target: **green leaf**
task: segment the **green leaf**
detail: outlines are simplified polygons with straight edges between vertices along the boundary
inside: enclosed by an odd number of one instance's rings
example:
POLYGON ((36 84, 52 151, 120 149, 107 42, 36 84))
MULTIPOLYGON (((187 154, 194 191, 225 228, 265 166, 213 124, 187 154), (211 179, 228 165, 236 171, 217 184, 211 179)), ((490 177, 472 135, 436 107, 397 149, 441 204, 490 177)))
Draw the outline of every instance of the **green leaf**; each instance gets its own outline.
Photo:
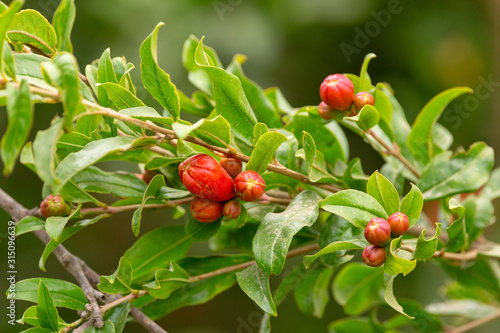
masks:
POLYGON ((303 150, 304 148, 306 167, 306 173, 308 174, 310 173, 314 163, 316 156, 316 146, 315 142, 313 138, 309 133, 305 132, 303 132, 302 142, 303 150))
POLYGON ((141 138, 137 139, 130 137, 112 137, 104 139, 90 142, 84 148, 77 152, 72 153, 67 156, 61 161, 55 170, 55 175, 58 182, 54 190, 57 194, 67 182, 80 171, 109 155, 116 153, 123 152, 130 149, 147 142, 141 138))
POLYGON ((45 228, 45 221, 36 217, 32 216, 28 216, 26 217, 25 217, 19 221, 15 228, 15 236, 17 237, 23 234, 28 233, 32 231, 39 230, 44 230, 45 228))
POLYGON ((447 252, 457 252, 461 250, 466 249, 469 245, 469 235, 468 235, 465 223, 465 209, 455 198, 451 198, 449 202, 449 208, 453 215, 457 217, 452 224, 448 226, 446 230, 448 234, 449 240, 447 246, 447 252))
POLYGON ((269 163, 280 145, 288 139, 282 134, 278 132, 268 132, 263 134, 258 140, 247 164, 246 170, 253 170, 259 173, 264 173, 266 170, 269 163))
POLYGON ((75 310, 85 310, 85 306, 88 302, 82 290, 76 285, 66 281, 48 278, 31 278, 16 282, 16 291, 15 296, 10 298, 18 300, 22 300, 37 303, 38 301, 38 290, 41 280, 47 288, 53 300, 54 305, 57 307, 63 307, 75 310))
POLYGON ((367 91, 371 89, 372 85, 371 80, 367 72, 368 67, 370 60, 377 57, 374 53, 369 53, 365 56, 361 69, 360 74, 359 91, 367 91))
POLYGON ((266 124, 269 128, 281 128, 282 124, 281 119, 276 110, 275 107, 262 88, 256 83, 244 75, 241 65, 246 61, 246 56, 238 54, 233 57, 232 63, 228 66, 227 71, 237 76, 241 83, 244 92, 256 117, 258 122, 266 124))
POLYGON ((142 200, 140 205, 134 212, 132 219, 132 231, 137 238, 140 232, 140 226, 142 215, 142 211, 144 206, 149 199, 156 198, 161 187, 165 187, 165 179, 163 175, 159 174, 152 179, 143 195, 142 200))
POLYGON ((176 189, 165 186, 160 188, 157 198, 161 200, 166 200, 183 198, 191 194, 189 191, 181 190, 176 189))
POLYGON ((356 249, 363 249, 369 245, 364 239, 351 239, 353 240, 339 241, 333 242, 328 245, 313 255, 306 255, 303 260, 305 267, 308 268, 312 265, 315 260, 320 257, 337 251, 356 249))
POLYGON ((491 199, 487 196, 482 195, 483 193, 482 191, 480 196, 469 196, 465 202, 464 206, 466 210, 465 218, 465 222, 467 233, 469 236, 469 243, 473 243, 483 232, 486 227, 492 224, 496 221, 495 212, 494 206, 491 199))
POLYGON ((184 269, 174 262, 170 262, 170 269, 161 269, 155 272, 155 281, 151 282, 147 284, 143 285, 144 289, 152 296, 159 299, 165 299, 169 297, 174 291, 182 287, 190 282, 188 273, 184 269))
MULTIPOLYGON (((110 49, 108 48, 103 52, 101 56, 98 64, 97 75, 97 79, 96 83, 104 83, 109 82, 118 84, 118 81, 113 66, 110 55, 110 49)), ((109 107, 111 106, 109 97, 104 87, 97 86, 97 95, 99 102, 102 106, 109 107)))
POLYGON ((59 326, 58 321, 58 313, 53 300, 51 296, 47 287, 41 279, 38 287, 38 303, 37 312, 40 324, 42 328, 46 328, 50 329, 54 331, 58 331, 59 326))
POLYGON ((369 178, 364 172, 359 158, 353 158, 349 163, 344 173, 342 180, 347 184, 349 188, 361 191, 366 191, 367 182, 369 178))
POLYGON ((67 217, 56 216, 48 217, 46 220, 45 229, 50 238, 56 242, 60 242, 63 230, 66 225, 70 219, 80 216, 80 212, 81 206, 80 206, 67 217))
POLYGON ((465 87, 456 87, 447 90, 439 94, 429 101, 420 112, 416 119, 408 136, 407 144, 413 156, 425 165, 429 163, 435 154, 433 150, 432 133, 432 129, 444 110, 451 101, 461 95, 467 93, 472 93, 472 89, 465 87))
POLYGON ((100 282, 97 286, 101 292, 112 294, 127 293, 131 291, 131 287, 130 286, 132 281, 133 269, 131 265, 125 257, 121 257, 119 263, 118 267, 113 274, 106 276, 100 276, 100 282))
POLYGON ((339 319, 329 324, 328 328, 330 333, 355 333, 359 332, 368 333, 380 333, 374 326, 371 320, 367 318, 361 318, 353 317, 351 318, 339 319))
POLYGON ((140 283, 144 283, 154 276, 154 272, 161 268, 167 267, 171 261, 176 261, 184 257, 192 243, 192 238, 186 235, 184 231, 184 226, 166 226, 155 229, 139 238, 125 253, 124 256, 130 263, 133 269, 133 282, 140 283))
POLYGON ((366 131, 378 124, 380 120, 380 116, 376 108, 370 105, 365 105, 360 111, 357 115, 350 117, 344 117, 344 120, 352 120, 358 125, 361 130, 366 131))
POLYGON ((408 193, 403 199, 401 203, 401 212, 407 215, 409 222, 411 228, 418 220, 421 214, 423 206, 423 197, 421 192, 419 188, 413 184, 411 184, 412 186, 411 190, 408 193))
POLYGON ((73 50, 71 41, 70 37, 74 22, 75 18, 75 7, 74 0, 62 0, 59 5, 53 17, 52 24, 54 28, 57 38, 57 46, 56 46, 59 51, 63 51, 72 52, 73 50))
POLYGON ((103 318, 105 321, 109 320, 114 325, 116 333, 120 333, 122 332, 127 320, 127 318, 131 308, 131 303, 127 302, 123 304, 115 307, 110 310, 105 314, 103 318))
POLYGON ((273 104, 275 108, 279 113, 284 115, 293 113, 295 111, 293 108, 286 99, 279 88, 277 87, 271 87, 264 90, 267 96, 273 104))
POLYGON ((125 88, 115 83, 111 82, 107 82, 105 83, 100 83, 96 86, 104 88, 110 100, 114 103, 118 110, 137 107, 142 107, 146 105, 128 90, 125 88))
MULTIPOLYGON (((28 324, 34 326, 39 327, 41 326, 40 321, 38 315, 38 306, 34 305, 26 309, 26 310, 21 318, 22 319, 17 320, 17 322, 24 325, 24 324, 28 324)), ((62 318, 58 316, 58 323, 59 329, 64 328, 62 327, 68 326, 67 325, 62 318)), ((49 330, 50 333, 53 330, 49 330)))
POLYGON ((181 90, 177 90, 180 100, 180 106, 181 110, 185 112, 196 116, 203 117, 207 117, 213 111, 214 107, 210 98, 206 93, 200 91, 196 91, 193 93, 191 98, 187 97, 181 90))
POLYGON ((394 135, 392 127, 393 109, 392 105, 388 96, 384 92, 386 86, 382 83, 377 83, 375 91, 373 95, 375 100, 374 106, 378 112, 380 116, 380 120, 379 125, 386 135, 394 142, 394 135))
POLYGON ((21 332, 22 333, 52 333, 55 332, 50 329, 38 327, 33 327, 31 328, 30 328, 21 332))
POLYGON ((29 9, 21 11, 15 15, 14 19, 11 23, 7 32, 7 35, 10 41, 16 43, 21 43, 26 44, 39 50, 46 54, 51 55, 56 53, 57 47, 56 48, 57 38, 54 29, 44 16, 35 10, 29 9))
POLYGON ((199 43, 195 55, 195 63, 199 66, 206 72, 212 81, 217 113, 221 115, 228 121, 235 132, 245 143, 250 144, 253 133, 253 128, 257 120, 245 95, 240 81, 235 75, 228 72, 221 68, 215 67, 207 54, 203 48, 203 38, 199 43))
POLYGON ((157 62, 157 37, 159 29, 164 23, 160 22, 142 44, 140 49, 141 63, 141 78, 144 86, 151 94, 170 113, 175 120, 179 118, 180 110, 180 100, 175 86, 171 81, 169 75, 160 68, 157 62))
POLYGON ((46 183, 54 185, 55 156, 56 152, 56 144, 63 132, 62 121, 60 118, 56 118, 48 129, 42 131, 38 131, 33 142, 33 153, 35 166, 38 176, 46 183))
POLYGON ((321 208, 326 211, 343 217, 357 227, 364 229, 371 219, 377 217, 387 218, 387 214, 384 209, 375 198, 365 193, 355 190, 344 190, 326 197, 323 202, 321 208))
POLYGON ((110 320, 106 320, 108 321, 105 321, 103 327, 101 328, 97 328, 94 326, 92 326, 86 329, 83 333, 116 333, 115 328, 113 324, 110 320))
MULTIPOLYGON (((1 59, 2 57, 2 61, 5 66, 3 69, 5 70, 6 75, 13 79, 14 81, 18 81, 16 77, 15 64, 15 62, 13 54, 11 49, 10 46, 7 41, 4 41, 3 53, 1 59)), ((5 103, 1 102, 0 101, 0 105, 5 105, 5 103)))
POLYGON ((211 238, 217 234, 221 226, 222 217, 213 222, 207 223, 203 223, 199 221, 192 217, 190 217, 185 227, 185 231, 187 235, 190 235, 195 242, 202 242, 211 238))
MULTIPOLYGON (((309 173, 308 174, 309 179, 313 182, 318 183, 335 183, 340 184, 341 182, 340 180, 331 174, 327 171, 328 167, 324 156, 318 149, 315 153, 315 158, 309 173)), ((300 149, 296 151, 296 156, 305 160, 306 158, 304 149, 300 149)))
POLYGON ((321 198, 317 193, 310 191, 303 191, 294 198, 284 212, 267 214, 262 221, 254 237, 253 244, 253 251, 256 261, 260 268, 269 273, 279 274, 283 268, 288 250, 293 237, 299 230, 306 226, 312 226, 316 220, 319 214, 319 210, 318 203, 321 198))
POLYGON ((360 263, 349 263, 343 267, 341 271, 336 276, 332 285, 332 290, 335 300, 344 307, 344 312, 349 315, 358 315, 366 311, 375 305, 381 303, 380 292, 383 286, 383 268, 372 268, 360 263))
POLYGON ((273 301, 269 284, 269 274, 260 269, 258 265, 255 264, 242 271, 236 273, 237 280, 240 287, 247 295, 250 298, 263 310, 273 316, 277 316, 276 306, 273 301))
MULTIPOLYGON (((6 35, 9 28, 16 14, 21 8, 24 3, 24 0, 15 0, 11 2, 9 8, 5 10, 0 13, 0 55, 3 55, 4 42, 6 39, 6 35)), ((5 79, 5 70, 3 66, 4 62, 0 60, 0 73, 5 79)))
POLYGON ((335 271, 327 267, 321 267, 316 269, 310 270, 303 276, 302 276, 297 285, 293 290, 296 302, 301 312, 307 315, 311 315, 317 318, 322 318, 326 307, 329 301, 329 294, 328 289, 330 285, 330 281, 335 271))
POLYGON ((439 237, 441 233, 441 223, 436 223, 436 228, 435 235, 428 239, 425 239, 425 235, 426 231, 424 228, 417 240, 417 244, 413 255, 416 260, 421 261, 425 261, 431 258, 434 254, 437 249, 438 245, 439 237))
POLYGON ((184 139, 192 133, 192 135, 201 139, 207 143, 217 146, 227 148, 231 142, 231 131, 230 125, 224 117, 220 116, 216 116, 214 119, 201 119, 192 125, 189 125, 178 122, 172 124, 172 129, 176 132, 176 136, 180 139, 184 139))
POLYGON ((401 250, 397 251, 401 246, 402 242, 402 238, 400 237, 391 241, 389 248, 389 253, 384 264, 384 269, 385 273, 392 275, 396 275, 401 273, 406 276, 408 274, 416 267, 416 260, 409 258, 413 258, 408 252, 401 250))
POLYGON ((395 298, 393 291, 393 287, 394 279, 395 279, 397 275, 390 275, 386 276, 386 288, 384 294, 384 298, 389 306, 390 306, 395 310, 402 314, 411 319, 415 319, 412 317, 405 313, 403 307, 399 304, 395 298))
POLYGON ((399 195, 397 191, 391 182, 377 171, 375 171, 370 177, 367 183, 367 193, 376 199, 382 206, 385 210, 388 216, 400 211, 399 206, 399 195))
POLYGON ((254 136, 252 142, 252 143, 254 147, 261 136, 269 131, 268 127, 266 124, 262 123, 257 123, 254 127, 254 136))
POLYGON ((71 131, 72 127, 73 118, 77 115, 85 110, 81 101, 80 84, 80 80, 78 76, 79 70, 77 62, 75 58, 72 54, 65 52, 57 54, 48 62, 42 64, 42 72, 44 77, 48 77, 48 81, 57 87, 64 109, 64 125, 67 130, 71 131))
POLYGON ((481 141, 472 145, 467 152, 459 152, 453 155, 449 152, 444 152, 436 156, 427 166, 422 173, 422 176, 417 185, 422 192, 425 201, 433 200, 459 193, 474 192, 487 182, 491 171, 494 165, 494 150, 481 141))
POLYGON ((19 89, 10 84, 7 85, 7 106, 8 124, 7 129, 0 143, 0 153, 4 166, 3 174, 6 176, 12 173, 17 159, 20 153, 22 148, 27 140, 33 123, 33 110, 30 96, 30 92, 28 82, 22 80, 19 89))
POLYGON ((497 168, 491 172, 489 180, 487 184, 486 184, 481 192, 481 195, 493 200, 499 197, 500 197, 500 168, 497 168))

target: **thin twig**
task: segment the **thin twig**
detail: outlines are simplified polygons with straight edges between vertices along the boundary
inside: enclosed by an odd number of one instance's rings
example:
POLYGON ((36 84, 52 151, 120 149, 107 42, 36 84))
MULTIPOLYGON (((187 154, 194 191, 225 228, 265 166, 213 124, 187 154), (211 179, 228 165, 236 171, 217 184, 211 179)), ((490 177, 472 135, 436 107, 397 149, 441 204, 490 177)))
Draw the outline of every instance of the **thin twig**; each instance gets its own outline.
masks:
POLYGON ((499 310, 492 313, 491 314, 481 318, 467 323, 461 326, 454 328, 448 327, 446 331, 448 333, 463 333, 468 331, 472 329, 483 325, 489 322, 497 319, 500 318, 500 310, 499 310))
POLYGON ((126 302, 140 297, 146 294, 146 290, 141 290, 135 293, 131 293, 127 295, 117 299, 104 305, 100 308, 101 313, 104 313, 113 308, 121 304, 126 302))

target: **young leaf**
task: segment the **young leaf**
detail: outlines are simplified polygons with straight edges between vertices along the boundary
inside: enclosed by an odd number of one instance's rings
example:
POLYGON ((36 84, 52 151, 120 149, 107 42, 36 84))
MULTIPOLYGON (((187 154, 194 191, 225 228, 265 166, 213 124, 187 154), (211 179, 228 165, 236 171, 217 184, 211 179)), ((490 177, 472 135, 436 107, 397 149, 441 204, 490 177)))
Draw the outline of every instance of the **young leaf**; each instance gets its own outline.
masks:
POLYGON ((119 265, 115 272, 111 275, 105 276, 104 275, 100 276, 100 282, 97 286, 102 292, 111 294, 126 293, 130 292, 131 290, 130 286, 132 281, 133 269, 131 265, 125 257, 120 257, 119 265))
POLYGON ((118 110, 137 107, 143 107, 146 105, 128 90, 125 88, 115 83, 110 82, 102 83, 96 85, 99 87, 103 87, 105 90, 110 100, 114 103, 118 110))
POLYGON ((316 156, 316 146, 315 142, 313 138, 309 133, 303 131, 302 144, 304 150, 306 166, 306 173, 308 174, 310 173, 314 163, 316 156))
POLYGON ((372 85, 371 80, 367 72, 369 63, 372 59, 377 57, 374 53, 368 53, 365 57, 361 68, 359 80, 359 91, 367 91, 371 89, 372 85))
MULTIPOLYGON (((37 305, 33 305, 26 309, 26 310, 21 318, 22 319, 17 320, 17 322, 24 325, 24 324, 28 324, 34 326, 39 327, 41 326, 40 321, 38 315, 38 307, 37 305)), ((58 317, 58 322, 59 328, 64 328, 62 327, 68 326, 67 325, 61 317, 58 317)), ((50 333, 52 330, 48 329, 50 333)))
POLYGON ((74 22, 75 18, 75 7, 74 0, 62 0, 59 5, 53 17, 52 24, 54 28, 57 38, 57 46, 56 46, 59 51, 63 51, 72 52, 73 50, 71 41, 70 37, 74 22))
POLYGON ((165 299, 169 297, 174 291, 182 287, 190 282, 188 273, 184 269, 174 262, 172 261, 170 265, 169 269, 161 269, 155 272, 155 281, 148 283, 143 285, 144 289, 152 296, 159 299, 165 299))
POLYGON ((397 191, 390 181, 382 175, 376 170, 370 177, 367 183, 367 193, 376 199, 382 206, 385 210, 388 216, 399 211, 399 195, 397 191))
POLYGON ((279 274, 283 268, 288 250, 293 237, 299 230, 306 226, 312 226, 316 220, 319 214, 319 210, 318 203, 321 198, 317 193, 310 191, 303 191, 295 197, 284 212, 267 214, 262 221, 253 240, 253 252, 256 260, 260 268, 269 273, 279 274))
POLYGON ((32 216, 27 216, 19 221, 15 228, 15 233, 16 237, 29 232, 37 230, 44 230, 45 228, 45 221, 36 217, 32 216))
POLYGON ((345 190, 331 195, 323 200, 321 208, 326 211, 343 217, 357 227, 361 228, 365 228, 369 221, 374 218, 377 217, 387 218, 387 214, 384 209, 375 198, 365 193, 355 190, 345 190))
POLYGON ((187 235, 190 235, 195 242, 201 242, 209 239, 216 235, 220 229, 221 225, 222 217, 213 222, 209 223, 204 223, 200 222, 194 218, 190 217, 185 227, 185 231, 187 235))
POLYGON ((213 65, 209 57, 204 50, 203 45, 203 38, 199 43, 195 55, 195 63, 205 71, 213 82, 215 103, 217 112, 229 121, 232 128, 246 144, 251 144, 251 139, 253 135, 253 128, 257 120, 245 95, 240 81, 235 75, 213 65))
POLYGON ((15 296, 10 298, 18 300, 22 300, 37 303, 38 301, 38 290, 40 282, 42 281, 48 290, 56 307, 63 307, 75 310, 85 310, 85 306, 88 302, 82 290, 76 284, 61 280, 49 278, 31 278, 16 282, 16 291, 15 296))
POLYGON ((248 162, 245 170, 253 170, 259 173, 264 173, 269 163, 280 145, 288 139, 282 134, 274 131, 265 133, 261 136, 257 142, 248 162))
POLYGON ((27 139, 31 129, 33 121, 33 110, 30 96, 30 92, 28 82, 22 80, 19 89, 10 84, 7 85, 7 107, 8 123, 7 130, 0 143, 0 153, 4 166, 3 174, 7 176, 13 171, 16 161, 27 139))
POLYGON ((469 245, 469 235, 468 235, 465 223, 465 209, 455 198, 451 198, 449 202, 449 208, 452 213, 457 217, 452 224, 448 226, 446 230, 449 236, 449 240, 447 246, 447 252, 457 252, 463 249, 466 249, 469 245))
POLYGON ((441 233, 441 223, 436 223, 436 231, 434 236, 429 239, 425 239, 425 230, 424 228, 418 238, 416 247, 413 255, 416 260, 421 261, 425 261, 431 258, 434 254, 437 249, 439 237, 441 233))
POLYGON ((408 254, 408 252, 402 250, 398 251, 401 246, 402 242, 402 238, 401 237, 391 240, 389 248, 389 253, 384 264, 384 269, 385 273, 392 275, 396 275, 402 273, 406 276, 408 274, 416 267, 416 260, 403 256, 406 254, 408 254))
POLYGON ((429 163, 435 154, 433 150, 432 133, 432 128, 447 106, 452 100, 465 93, 472 93, 472 89, 465 87, 456 87, 447 90, 439 94, 429 101, 420 112, 416 119, 408 136, 407 144, 413 156, 425 165, 429 163))
POLYGON ((41 279, 38 287, 38 303, 37 312, 40 324, 42 328, 46 328, 51 329, 54 331, 58 331, 59 326, 58 321, 58 314, 57 309, 47 287, 41 279))
POLYGON ((161 187, 165 187, 165 179, 163 175, 159 174, 152 179, 143 195, 142 199, 141 204, 134 212, 132 219, 132 230, 136 238, 140 232, 140 224, 142 216, 142 211, 144 206, 149 199, 156 198, 161 187))
POLYGON ((366 131, 378 124, 380 120, 380 116, 376 108, 370 105, 365 105, 360 111, 357 115, 350 117, 344 117, 343 120, 352 120, 358 125, 361 130, 366 131))
POLYGON ((250 298, 263 310, 273 316, 277 316, 276 306, 273 301, 269 284, 269 274, 260 269, 258 265, 255 264, 242 271, 236 273, 237 280, 240 287, 247 295, 250 298))
POLYGON ((159 29, 164 23, 160 22, 142 44, 140 49, 141 63, 141 78, 145 88, 150 92, 153 97, 160 102, 163 107, 170 112, 170 113, 175 121, 179 118, 180 110, 180 100, 175 86, 171 81, 169 75, 160 68, 157 62, 157 37, 159 29))
POLYGON ((159 269, 167 266, 172 261, 176 261, 184 257, 186 253, 189 249, 192 243, 192 238, 186 235, 184 231, 184 226, 165 226, 153 230, 139 238, 125 253, 124 256, 132 266, 133 270, 133 282, 138 283, 144 283, 154 276, 154 272, 159 269))
POLYGON ((321 267, 316 269, 310 270, 302 276, 297 285, 293 290, 296 303, 303 314, 311 315, 317 318, 322 318, 329 299, 329 294, 328 289, 330 285, 330 281, 333 275, 334 271, 328 267, 321 267))
POLYGON ((386 284, 386 288, 384 294, 384 298, 389 306, 390 306, 395 310, 402 314, 411 319, 415 319, 412 317, 405 313, 403 308, 402 307, 397 301, 395 298, 393 291, 393 287, 394 279, 395 279, 397 275, 387 275, 385 276, 386 284))
POLYGON ((257 123, 254 127, 254 134, 252 142, 253 146, 255 146, 260 137, 269 131, 268 127, 266 124, 262 123, 257 123))
POLYGON ((81 205, 67 217, 56 216, 48 217, 45 224, 45 229, 50 238, 56 242, 59 242, 64 228, 70 219, 79 216, 81 207, 81 205))
POLYGON ((309 268, 317 258, 338 251, 356 249, 363 249, 369 245, 364 239, 351 239, 353 240, 342 241, 338 241, 331 243, 313 255, 306 255, 303 260, 304 266, 307 268, 309 268))
MULTIPOLYGON (((24 0, 15 0, 11 2, 9 8, 5 10, 0 13, 0 55, 3 55, 4 41, 6 38, 6 34, 16 14, 20 9, 24 3, 24 0)), ((5 77, 5 69, 3 68, 4 62, 0 60, 0 73, 4 79, 5 77)))
POLYGON ((453 155, 451 152, 444 152, 436 156, 427 166, 422 173, 422 176, 417 185, 422 192, 425 201, 433 200, 459 193, 474 192, 487 182, 491 171, 494 165, 494 153, 493 149, 482 142, 477 142, 471 146, 467 152, 459 152, 453 155))
POLYGON ((38 11, 30 9, 25 9, 16 14, 7 31, 7 35, 11 42, 27 44, 37 49, 46 54, 51 55, 56 53, 57 47, 56 48, 57 38, 54 29, 44 16, 39 13, 38 11))
MULTIPOLYGON (((97 75, 97 79, 96 83, 104 83, 109 82, 114 83, 118 83, 115 71, 114 70, 110 55, 110 49, 108 48, 103 52, 101 56, 98 64, 97 75)), ((97 86, 97 96, 100 104, 105 107, 110 107, 110 100, 108 95, 104 87, 97 86)))
POLYGON ((421 192, 419 188, 412 183, 412 188, 408 193, 403 199, 401 203, 401 212, 407 215, 409 222, 409 226, 412 227, 418 220, 421 214, 423 206, 423 197, 421 192))

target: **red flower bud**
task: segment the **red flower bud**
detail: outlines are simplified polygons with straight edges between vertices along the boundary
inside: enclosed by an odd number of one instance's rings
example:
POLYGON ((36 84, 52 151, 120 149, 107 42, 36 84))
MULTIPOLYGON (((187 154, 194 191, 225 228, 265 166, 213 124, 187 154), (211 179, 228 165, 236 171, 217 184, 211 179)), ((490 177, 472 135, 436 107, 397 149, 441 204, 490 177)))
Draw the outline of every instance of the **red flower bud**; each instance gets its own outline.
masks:
POLYGON ((224 169, 213 157, 205 154, 198 154, 187 159, 179 165, 179 175, 182 182, 190 192, 200 197, 218 201, 226 201, 235 197, 234 188, 234 182, 230 175, 224 169))
POLYGON ((321 102, 318 106, 318 112, 321 117, 326 120, 330 120, 334 119, 335 114, 335 110, 328 106, 325 102, 321 102))
POLYGON ((369 245, 363 250, 362 254, 362 258, 365 264, 372 267, 378 267, 382 265, 385 261, 386 257, 386 253, 384 249, 385 248, 378 247, 374 245, 369 245))
POLYGON ((220 164, 227 172, 233 179, 242 171, 242 162, 239 160, 232 158, 221 158, 220 163, 220 164))
POLYGON ((194 218, 200 222, 204 223, 208 223, 213 222, 220 218, 222 215, 222 211, 223 203, 219 201, 210 200, 205 198, 195 197, 191 203, 191 214, 194 218))
POLYGON ((230 219, 234 219, 238 217, 241 213, 241 205, 238 199, 233 199, 231 200, 226 202, 223 206, 222 211, 225 218, 230 219))
POLYGON ((258 199, 264 194, 266 185, 264 179, 256 172, 251 170, 247 170, 239 174, 235 179, 234 185, 236 194, 239 198, 245 201, 253 201, 258 199))
POLYGON ((398 212, 397 212, 389 216, 388 220, 387 220, 390 226, 391 230, 393 236, 398 237, 406 233, 406 232, 409 228, 409 221, 408 217, 404 213, 398 212))
POLYGON ((390 241, 391 237, 391 228, 389 224, 385 219, 376 217, 372 219, 367 225, 364 231, 364 235, 367 241, 371 244, 381 247, 385 245, 390 241))
POLYGON ((368 92, 364 91, 362 92, 358 92, 354 97, 353 102, 354 106, 357 111, 361 110, 364 106, 368 104, 373 106, 375 102, 374 97, 368 92))
POLYGON ((341 74, 336 74, 327 76, 320 86, 320 96, 323 102, 332 108, 336 110, 340 110, 344 111, 349 110, 352 104, 354 96, 354 86, 351 80, 345 76, 341 74))
POLYGON ((40 203, 40 211, 43 216, 47 218, 53 216, 68 216, 71 210, 69 206, 68 206, 63 198, 59 195, 54 195, 50 194, 40 203))

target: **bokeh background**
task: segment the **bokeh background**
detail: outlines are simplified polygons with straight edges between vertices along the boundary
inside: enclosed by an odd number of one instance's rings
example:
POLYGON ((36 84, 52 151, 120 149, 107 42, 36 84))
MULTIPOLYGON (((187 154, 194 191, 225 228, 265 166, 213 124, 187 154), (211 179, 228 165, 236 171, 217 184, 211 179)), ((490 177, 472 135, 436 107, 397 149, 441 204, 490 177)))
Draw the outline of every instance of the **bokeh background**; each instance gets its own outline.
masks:
MULTIPOLYGON (((324 77, 333 73, 358 73, 364 56, 371 51, 378 56, 370 64, 369 71, 374 82, 389 82, 411 122, 431 97, 452 86, 469 86, 476 90, 475 94, 459 98, 449 106, 440 121, 455 135, 454 149, 461 146, 466 148, 475 141, 484 141, 500 152, 500 22, 500 0, 468 0, 392 0, 388 1, 348 0, 182 0, 76 0, 77 16, 72 36, 75 54, 82 69, 110 46, 112 56, 124 56, 138 67, 132 72, 135 83, 140 86, 139 46, 160 20, 166 23, 159 35, 158 57, 161 67, 170 74, 177 87, 189 95, 193 90, 180 60, 183 43, 191 33, 199 38, 206 36, 205 43, 215 48, 224 64, 228 64, 235 53, 248 55, 244 68, 247 75, 264 87, 278 86, 294 107, 319 104, 318 88, 324 77)), ((257 332, 261 312, 236 286, 206 304, 178 310, 158 322, 172 333, 257 332)), ((122 253, 135 241, 130 226, 131 215, 123 214, 84 229, 65 245, 101 274, 112 274, 122 253)), ((271 321, 275 332, 326 332, 327 323, 344 316, 342 309, 331 301, 322 320, 302 315, 290 296, 279 309, 279 316, 271 321)), ((18 280, 30 277, 59 277, 72 280, 54 258, 49 258, 46 273, 38 270, 38 260, 43 250, 42 244, 33 235, 24 235, 17 240, 17 254, 18 280)), ((437 287, 445 278, 433 264, 421 265, 405 279, 396 280, 396 295, 417 298, 424 304, 441 299, 437 287)), ((0 177, 0 186, 25 206, 34 207, 40 203, 42 185, 38 178, 25 167, 18 164, 14 173, 8 178, 0 177)), ((351 158, 361 157, 366 174, 381 166, 381 158, 359 139, 349 134, 351 158)), ((34 132, 48 127, 51 118, 62 108, 55 106, 36 106, 34 132)), ((169 211, 145 212, 142 233, 166 223, 172 223, 169 211)), ((59 0, 26 0, 25 8, 37 9, 50 20, 59 0)), ((5 271, 6 226, 9 216, 0 210, 0 230, 1 272, 5 271)), ((7 119, 5 109, 0 107, 0 135, 5 132, 7 119)), ((21 327, 8 328, 3 317, 0 321, 0 332, 18 332, 21 327)), ((500 325, 499 320, 474 332, 493 332, 500 325)), ((159 106, 144 90, 138 89, 139 97, 155 106, 159 106)), ((141 326, 131 323, 126 326, 126 332, 142 332, 141 326)), ((487 236, 499 241, 499 228, 492 227, 487 236)), ((199 245, 190 254, 203 255, 209 250, 199 245)), ((137 167, 106 164, 109 168, 124 167, 137 172, 137 167)), ((30 304, 18 302, 18 315, 30 304)), ((0 302, 3 309, 6 301, 1 296, 0 302)), ((3 291, 5 280, 3 276, 0 280, 3 291)), ((273 286, 280 278, 272 280, 273 286)))

